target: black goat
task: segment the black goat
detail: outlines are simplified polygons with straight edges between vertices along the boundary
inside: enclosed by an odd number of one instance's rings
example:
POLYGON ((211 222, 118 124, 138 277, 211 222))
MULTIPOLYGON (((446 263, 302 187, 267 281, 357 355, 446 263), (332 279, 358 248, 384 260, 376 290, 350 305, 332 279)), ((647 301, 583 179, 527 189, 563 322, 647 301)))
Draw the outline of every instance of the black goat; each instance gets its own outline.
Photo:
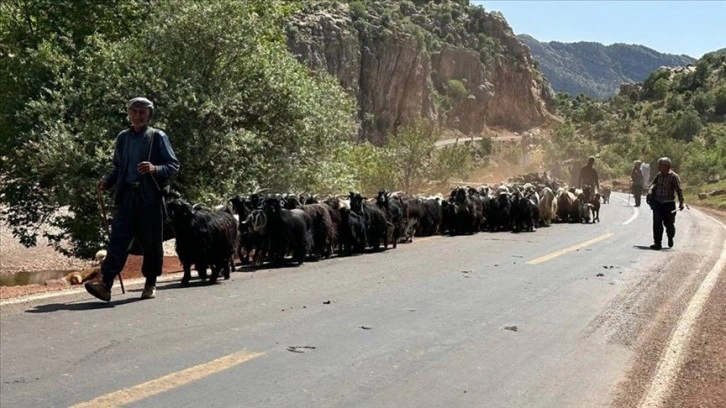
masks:
POLYGON ((404 239, 409 242, 412 242, 418 228, 423 212, 422 201, 417 198, 405 196, 401 198, 404 208, 404 239))
POLYGON ((365 224, 366 236, 368 240, 368 244, 376 251, 380 249, 381 240, 385 250, 388 247, 388 229, 390 224, 386 220, 385 213, 374 204, 365 202, 361 194, 350 192, 350 203, 351 211, 363 217, 365 224))
POLYGON ((238 242, 238 231, 236 219, 229 212, 203 209, 194 209, 191 204, 181 199, 172 199, 167 202, 167 210, 176 234, 176 251, 184 270, 182 285, 188 285, 191 278, 191 265, 195 265, 201 279, 206 281, 206 268, 211 267, 210 283, 215 283, 221 271, 225 279, 230 279, 230 268, 238 242))
POLYGON ((342 206, 339 210, 340 218, 339 241, 339 254, 344 254, 349 256, 353 254, 359 254, 364 252, 367 244, 367 240, 365 224, 365 220, 363 216, 352 211, 348 208, 342 206))
POLYGON ((292 252, 292 260, 300 265, 304 262, 306 254, 310 251, 312 238, 307 226, 311 224, 308 216, 301 210, 290 210, 282 208, 281 200, 277 198, 268 198, 264 204, 264 212, 266 220, 265 229, 269 244, 269 253, 273 262, 280 264, 284 263, 284 259, 288 251, 292 252))
POLYGON ((442 221, 442 207, 439 200, 431 198, 429 199, 421 200, 421 211, 420 216, 416 230, 416 236, 429 236, 437 234, 440 225, 442 221))
POLYGON ((444 234, 455 235, 457 230, 456 225, 456 207, 451 198, 450 199, 441 201, 441 211, 442 215, 440 227, 440 231, 442 235, 444 234))
POLYGON ((384 190, 380 190, 376 200, 376 205, 384 212, 387 222, 392 225, 390 240, 391 238, 393 248, 396 248, 398 242, 403 234, 405 226, 404 219, 404 211, 403 204, 397 199, 392 199, 389 193, 384 190))
POLYGON ((538 197, 536 193, 532 192, 526 195, 519 191, 515 191, 512 196, 512 205, 511 210, 513 222, 513 232, 528 231, 535 231, 535 229, 539 219, 539 214, 538 197))
POLYGON ((511 215, 512 203, 510 198, 510 194, 505 191, 499 191, 495 197, 490 202, 490 219, 488 223, 490 231, 507 231, 512 229, 512 220, 511 215))
POLYGON ((314 256, 320 258, 328 258, 332 253, 333 246, 337 239, 337 231, 330 214, 329 207, 321 204, 310 204, 299 207, 307 216, 310 223, 307 228, 311 232, 313 239, 313 246, 312 251, 314 256))

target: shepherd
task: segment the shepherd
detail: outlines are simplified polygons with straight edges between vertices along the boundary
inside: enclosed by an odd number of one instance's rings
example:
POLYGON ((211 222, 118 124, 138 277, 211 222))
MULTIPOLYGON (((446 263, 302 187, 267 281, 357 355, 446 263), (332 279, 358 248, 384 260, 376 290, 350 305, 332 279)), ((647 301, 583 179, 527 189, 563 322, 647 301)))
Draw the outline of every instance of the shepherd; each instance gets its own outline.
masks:
POLYGON ((679 175, 671 170, 671 160, 667 157, 663 157, 658 160, 658 168, 659 172, 655 177, 646 198, 653 211, 653 236, 654 242, 650 247, 651 249, 658 250, 662 249, 662 240, 664 225, 668 241, 668 247, 672 248, 674 244, 676 208, 675 200, 677 195, 679 203, 679 210, 684 210, 684 199, 679 175))
POLYGON ((153 299, 156 295, 156 279, 162 274, 163 260, 163 192, 169 185, 171 177, 178 172, 180 164, 174 153, 168 137, 163 131, 148 126, 154 110, 154 105, 148 98, 137 97, 127 101, 126 108, 131 127, 119 133, 116 139, 111 171, 100 180, 97 187, 102 191, 112 189, 116 211, 112 223, 108 254, 101 267, 102 280, 86 283, 85 288, 90 294, 103 301, 109 302, 114 279, 122 270, 126 262, 132 242, 136 240, 143 252, 142 273, 146 280, 141 299, 153 299))

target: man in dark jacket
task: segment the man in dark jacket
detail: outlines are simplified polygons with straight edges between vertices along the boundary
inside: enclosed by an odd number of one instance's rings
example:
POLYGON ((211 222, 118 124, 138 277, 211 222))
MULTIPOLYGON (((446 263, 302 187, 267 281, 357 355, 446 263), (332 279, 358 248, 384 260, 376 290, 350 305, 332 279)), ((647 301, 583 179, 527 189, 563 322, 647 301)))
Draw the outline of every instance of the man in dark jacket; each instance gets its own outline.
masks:
POLYGON ((85 288, 91 294, 104 301, 110 301, 112 286, 115 278, 124 267, 132 241, 136 240, 144 252, 142 272, 147 281, 141 295, 142 300, 154 298, 156 294, 156 278, 161 275, 163 263, 163 207, 162 190, 169 185, 170 178, 179 171, 179 163, 172 149, 167 135, 160 130, 148 126, 154 107, 151 101, 142 97, 130 99, 126 106, 131 127, 121 132, 116 139, 112 171, 98 182, 98 186, 100 190, 114 189, 114 201, 118 209, 113 218, 108 254, 101 267, 102 282, 87 282, 85 288))
POLYGON ((595 161, 595 156, 590 156, 586 165, 581 168, 579 173, 578 182, 578 188, 582 189, 584 186, 588 185, 593 188, 595 194, 600 189, 598 173, 593 166, 595 161))
POLYGON ((675 200, 677 194, 679 202, 679 209, 684 210, 684 200, 679 176, 671 170, 671 162, 669 158, 663 157, 658 160, 658 166, 659 172, 654 179, 647 196, 647 202, 651 207, 653 211, 653 232, 654 244, 649 247, 659 251, 662 247, 662 240, 664 225, 666 231, 669 247, 673 247, 674 243, 676 207, 675 200))

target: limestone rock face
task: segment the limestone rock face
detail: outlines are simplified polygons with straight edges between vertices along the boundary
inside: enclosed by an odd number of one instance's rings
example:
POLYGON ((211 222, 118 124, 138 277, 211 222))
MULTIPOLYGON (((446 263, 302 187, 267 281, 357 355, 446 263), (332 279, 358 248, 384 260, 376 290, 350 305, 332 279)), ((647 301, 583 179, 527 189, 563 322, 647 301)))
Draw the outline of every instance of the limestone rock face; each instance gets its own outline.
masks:
POLYGON ((549 108, 552 98, 548 83, 535 67, 528 48, 519 41, 502 17, 486 14, 479 25, 487 37, 498 43, 504 54, 491 58, 483 58, 481 52, 465 45, 445 43, 433 48, 420 38, 404 30, 393 28, 379 28, 368 25, 365 32, 351 14, 346 3, 335 8, 308 10, 297 15, 288 30, 288 48, 314 72, 331 74, 358 101, 358 115, 361 125, 360 138, 381 146, 398 126, 405 125, 420 117, 439 121, 449 128, 458 130, 468 135, 479 134, 487 127, 494 126, 521 131, 544 124, 552 118, 549 108), (451 80, 464 85, 465 92, 452 95, 448 87, 451 80))

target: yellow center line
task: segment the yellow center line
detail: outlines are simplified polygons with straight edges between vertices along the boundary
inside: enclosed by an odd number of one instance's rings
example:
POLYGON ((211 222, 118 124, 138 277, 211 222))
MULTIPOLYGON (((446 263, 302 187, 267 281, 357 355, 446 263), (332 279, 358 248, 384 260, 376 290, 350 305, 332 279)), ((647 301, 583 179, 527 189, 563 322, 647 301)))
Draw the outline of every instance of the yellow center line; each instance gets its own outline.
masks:
POLYGON ((593 239, 580 243, 570 247, 562 249, 552 253, 536 258, 525 263, 527 264, 534 265, 542 263, 560 256, 577 250, 588 246, 606 239, 614 235, 615 234, 611 232, 602 235, 593 239))
POLYGON ((177 372, 128 388, 113 392, 96 398, 90 401, 74 405, 70 408, 103 408, 124 406, 157 395, 230 368, 265 354, 259 353, 238 352, 177 372))

